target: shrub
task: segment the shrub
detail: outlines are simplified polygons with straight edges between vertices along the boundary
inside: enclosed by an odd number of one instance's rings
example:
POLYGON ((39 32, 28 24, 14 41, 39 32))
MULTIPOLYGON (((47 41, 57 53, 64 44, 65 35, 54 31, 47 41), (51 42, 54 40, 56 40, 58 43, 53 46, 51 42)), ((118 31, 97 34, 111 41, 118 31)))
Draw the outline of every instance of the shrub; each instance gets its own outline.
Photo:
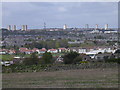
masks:
POLYGON ((73 61, 74 64, 78 64, 81 60, 82 62, 82 58, 79 56, 77 56, 73 61))
POLYGON ((120 58, 116 59, 115 58, 111 58, 104 61, 107 62, 112 62, 119 63, 120 65, 120 58))
POLYGON ((81 64, 82 63, 88 63, 88 61, 80 61, 79 63, 81 64))
POLYGON ((37 65, 39 63, 39 59, 37 55, 34 53, 32 54, 31 54, 30 58, 25 58, 23 62, 23 64, 28 65, 35 65, 33 64, 37 65))
POLYGON ((74 63, 74 59, 78 56, 80 55, 76 52, 71 52, 67 54, 63 57, 63 60, 64 64, 70 64, 74 63))

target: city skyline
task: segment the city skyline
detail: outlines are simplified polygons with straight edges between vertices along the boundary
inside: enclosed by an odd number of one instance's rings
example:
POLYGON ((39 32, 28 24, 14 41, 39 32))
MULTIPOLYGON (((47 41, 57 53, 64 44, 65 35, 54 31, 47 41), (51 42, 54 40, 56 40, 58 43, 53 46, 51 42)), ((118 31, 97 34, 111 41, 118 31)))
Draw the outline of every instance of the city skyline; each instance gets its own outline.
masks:
MULTIPOLYGON (((21 28, 18 29, 18 26, 15 25, 8 25, 8 27, 5 27, 5 29, 12 30, 14 31, 14 30, 22 30, 23 31, 23 30, 29 30, 30 28, 28 28, 29 27, 28 25, 21 25, 21 28)), ((81 29, 89 29, 90 28, 90 29, 95 29, 96 30, 96 29, 104 29, 104 30, 107 30, 107 29, 113 29, 113 28, 110 28, 108 24, 105 24, 104 27, 101 28, 99 28, 99 25, 97 24, 94 25, 94 27, 89 27, 89 24, 86 24, 85 27, 82 28, 81 29)), ((68 28, 70 29, 69 27, 67 27, 67 25, 65 24, 63 25, 63 27, 58 28, 58 29, 61 29, 62 28, 63 30, 66 30, 68 28)), ((50 29, 51 27, 50 28, 46 28, 46 23, 44 23, 44 27, 42 29, 50 29)), ((78 28, 78 27, 75 27, 75 28, 78 28)), ((117 28, 114 28, 114 29, 117 29, 117 28)), ((55 27, 53 27, 55 29, 55 27)), ((33 29, 32 27, 31 29, 33 29)), ((56 29, 57 29, 57 26, 56 29)), ((35 28, 38 29, 38 28, 35 28)), ((71 27, 72 28, 72 27, 71 27)), ((80 28, 79 28, 80 29, 80 28)))
POLYGON ((26 25, 30 26, 27 28, 32 29, 40 29, 44 27, 44 21, 46 24, 46 28, 62 28, 64 24, 66 24, 68 28, 76 28, 74 27, 80 28, 84 28, 86 24, 88 24, 90 28, 94 28, 97 23, 99 28, 104 28, 104 24, 108 24, 110 28, 117 28, 118 26, 118 9, 117 2, 80 2, 72 3, 68 2, 60 3, 62 2, 57 3, 53 2, 33 2, 35 3, 31 2, 5 2, 3 3, 2 4, 2 27, 6 27, 9 25, 16 25, 19 30, 21 27, 21 25, 26 25))

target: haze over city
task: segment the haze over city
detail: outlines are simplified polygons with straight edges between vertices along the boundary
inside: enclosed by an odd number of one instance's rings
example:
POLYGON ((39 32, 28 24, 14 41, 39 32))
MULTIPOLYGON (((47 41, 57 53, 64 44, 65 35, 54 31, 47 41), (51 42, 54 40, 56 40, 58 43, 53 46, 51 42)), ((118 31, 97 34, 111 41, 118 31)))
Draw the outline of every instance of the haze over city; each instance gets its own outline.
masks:
POLYGON ((98 24, 99 28, 104 28, 104 25, 107 24, 109 25, 109 28, 117 28, 118 26, 118 7, 117 2, 74 2, 76 3, 66 2, 62 3, 62 2, 57 3, 51 2, 6 2, 2 3, 2 27, 5 28, 9 25, 16 25, 19 30, 21 27, 21 25, 28 25, 28 28, 32 28, 37 29, 43 28, 44 24, 44 22, 46 23, 46 27, 49 28, 62 28, 65 23, 69 29, 69 27, 85 28, 85 24, 89 24, 89 26, 90 28, 95 26, 95 24, 98 24))

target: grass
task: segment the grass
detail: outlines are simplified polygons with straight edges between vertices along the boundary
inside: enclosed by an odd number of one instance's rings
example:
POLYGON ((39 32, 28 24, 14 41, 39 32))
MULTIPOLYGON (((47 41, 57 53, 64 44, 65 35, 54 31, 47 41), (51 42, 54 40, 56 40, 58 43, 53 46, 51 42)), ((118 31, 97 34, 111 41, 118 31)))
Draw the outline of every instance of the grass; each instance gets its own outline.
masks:
MULTIPOLYGON (((19 56, 22 57, 23 55, 16 55, 12 54, 14 55, 4 54, 6 55, 0 55, 0 59, 2 59, 2 61, 12 60, 15 56, 19 56)), ((56 56, 64 55, 64 53, 55 53, 54 55, 54 53, 51 55, 56 56)), ((31 55, 32 54, 27 54, 23 56, 26 57, 30 57, 31 55)), ((42 55, 41 53, 40 55, 42 55)), ((39 55, 39 54, 38 53, 38 55, 39 55)))
POLYGON ((54 53, 51 55, 56 56, 64 55, 64 53, 54 53))
POLYGON ((27 88, 43 88, 47 87, 52 88, 84 88, 117 88, 118 86, 118 68, 109 68, 101 69, 97 68, 99 69, 87 69, 69 70, 55 71, 47 72, 43 71, 39 72, 34 72, 16 73, 10 73, 4 74, 2 75, 3 81, 3 88, 22 88, 20 87, 27 88))
POLYGON ((2 57, 1 57, 3 61, 12 60, 14 57, 14 55, 2 55, 2 57))

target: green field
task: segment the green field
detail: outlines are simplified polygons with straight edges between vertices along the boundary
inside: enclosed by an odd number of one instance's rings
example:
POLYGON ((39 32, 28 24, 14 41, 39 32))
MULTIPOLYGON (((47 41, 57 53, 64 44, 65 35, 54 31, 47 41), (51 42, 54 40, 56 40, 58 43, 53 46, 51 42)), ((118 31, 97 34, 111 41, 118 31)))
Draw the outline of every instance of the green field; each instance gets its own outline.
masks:
POLYGON ((36 72, 32 72, 16 73, 4 73, 2 76, 3 80, 2 84, 4 89, 5 88, 37 88, 47 88, 45 87, 52 88, 84 88, 118 88, 118 68, 114 67, 116 68, 107 68, 101 69, 103 68, 91 69, 87 69, 69 70, 55 71, 51 71, 47 72, 47 71, 36 72))
MULTIPOLYGON (((15 56, 17 56, 24 57, 22 56, 26 57, 30 57, 31 54, 21 55, 12 55, 6 54, 4 55, 0 55, 0 59, 2 59, 2 61, 12 60, 15 56)), ((51 55, 56 56, 65 55, 63 53, 55 53, 57 54, 53 54, 51 55)), ((41 53, 40 55, 42 55, 41 53)), ((38 55, 39 55, 39 54, 38 53, 38 55)))
POLYGON ((2 60, 4 61, 8 60, 12 60, 14 56, 15 55, 2 55, 2 60))

